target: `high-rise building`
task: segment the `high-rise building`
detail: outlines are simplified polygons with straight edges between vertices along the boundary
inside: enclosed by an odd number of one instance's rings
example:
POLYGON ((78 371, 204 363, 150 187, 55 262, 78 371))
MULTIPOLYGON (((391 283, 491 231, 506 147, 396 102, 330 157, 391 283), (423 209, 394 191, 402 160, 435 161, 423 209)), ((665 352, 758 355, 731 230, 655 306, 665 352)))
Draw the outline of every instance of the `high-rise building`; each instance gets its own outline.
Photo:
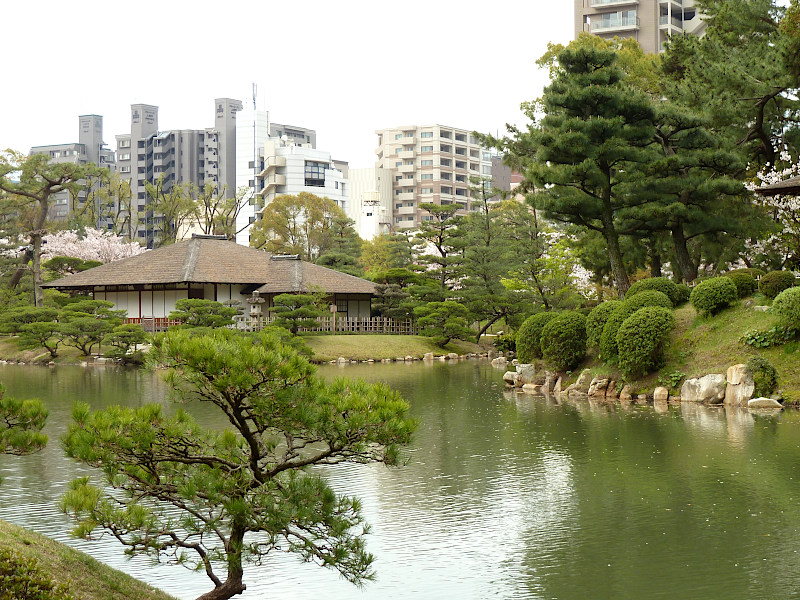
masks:
POLYGON ((455 204, 462 213, 471 210, 471 197, 480 197, 480 190, 476 190, 471 178, 492 178, 492 154, 481 146, 470 131, 437 124, 426 126, 409 126, 378 130, 377 167, 391 172, 393 188, 392 193, 392 229, 406 229, 419 227, 420 222, 433 218, 420 206, 421 202, 443 205, 455 204))
POLYGON ((117 143, 118 169, 122 177, 130 182, 132 212, 136 212, 134 220, 135 237, 150 248, 160 236, 162 216, 153 213, 151 207, 152 199, 147 194, 146 185, 163 178, 163 189, 168 192, 173 185, 190 182, 201 188, 209 183, 218 191, 232 198, 236 192, 236 113, 242 109, 241 101, 227 98, 215 99, 215 120, 214 127, 201 130, 180 130, 158 131, 158 107, 145 104, 131 105, 131 133, 115 136, 117 143))
POLYGON ((575 0, 575 38, 583 31, 608 39, 615 37, 636 39, 646 53, 660 53, 664 44, 671 35, 685 33, 702 36, 706 26, 693 0, 575 0))
POLYGON ((331 199, 349 215, 349 184, 343 171, 348 164, 332 160, 330 153, 310 147, 310 143, 303 144, 278 138, 269 137, 259 157, 254 204, 255 218, 258 219, 270 202, 280 195, 295 195, 301 192, 306 192, 331 199))
MULTIPOLYGON (((99 115, 79 115, 79 129, 78 142, 73 143, 37 146, 30 149, 30 154, 47 154, 51 163, 95 164, 100 167, 114 170, 115 166, 114 152, 106 147, 103 141, 103 117, 99 115)), ((67 191, 57 193, 48 214, 48 218, 52 220, 64 220, 68 217, 75 201, 80 209, 85 201, 86 194, 84 189, 74 200, 67 191)))

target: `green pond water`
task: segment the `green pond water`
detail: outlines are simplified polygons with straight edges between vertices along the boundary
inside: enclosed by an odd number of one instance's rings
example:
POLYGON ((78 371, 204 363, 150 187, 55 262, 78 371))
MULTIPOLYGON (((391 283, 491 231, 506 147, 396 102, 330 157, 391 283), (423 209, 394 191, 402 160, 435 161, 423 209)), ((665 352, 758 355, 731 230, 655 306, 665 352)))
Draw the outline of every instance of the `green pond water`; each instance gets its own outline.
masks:
MULTIPOLYGON (((581 401, 561 403, 505 391, 500 372, 483 360, 456 363, 373 365, 321 368, 326 378, 343 375, 388 383, 401 391, 421 423, 404 468, 390 469, 376 465, 340 465, 322 471, 337 491, 362 497, 366 516, 373 527, 367 547, 376 557, 377 581, 358 589, 340 579, 336 573, 302 563, 290 555, 274 555, 264 565, 246 570, 247 592, 240 598, 391 599, 465 598, 596 599, 780 599, 800 597, 800 412, 788 411, 770 418, 739 410, 682 405, 659 413, 651 406, 624 409, 581 401)), ((212 586, 204 575, 138 558, 128 561, 114 539, 85 542, 69 538, 69 521, 55 508, 68 480, 87 471, 63 457, 56 439, 66 427, 72 402, 80 399, 98 408, 118 403, 166 402, 165 387, 154 373, 110 367, 23 367, 0 365, 0 379, 14 396, 42 398, 52 413, 47 429, 52 442, 43 453, 23 458, 0 456, 0 519, 21 524, 73 545, 180 598, 192 599, 212 586)), ((204 423, 220 423, 215 413, 197 406, 192 412, 204 423)))

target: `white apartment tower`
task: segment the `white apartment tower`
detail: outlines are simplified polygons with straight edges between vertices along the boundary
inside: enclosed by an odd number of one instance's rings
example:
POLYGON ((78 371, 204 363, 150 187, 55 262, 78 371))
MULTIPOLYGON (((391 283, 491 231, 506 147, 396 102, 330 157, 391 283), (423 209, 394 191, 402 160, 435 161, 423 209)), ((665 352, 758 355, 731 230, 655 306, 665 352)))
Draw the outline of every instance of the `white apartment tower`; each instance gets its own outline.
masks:
POLYGON ((671 35, 685 33, 701 36, 705 33, 705 24, 695 5, 694 0, 575 0, 575 38, 583 31, 605 38, 622 37, 631 37, 637 40, 645 53, 660 53, 664 44, 671 35))
POLYGON ((408 126, 379 130, 376 167, 391 172, 392 180, 392 226, 394 230, 417 228, 421 221, 432 219, 430 215, 420 207, 421 202, 443 205, 455 204, 461 212, 472 210, 471 198, 480 194, 471 189, 470 177, 488 178, 492 173, 492 154, 481 146, 470 131, 437 124, 426 126, 408 126))

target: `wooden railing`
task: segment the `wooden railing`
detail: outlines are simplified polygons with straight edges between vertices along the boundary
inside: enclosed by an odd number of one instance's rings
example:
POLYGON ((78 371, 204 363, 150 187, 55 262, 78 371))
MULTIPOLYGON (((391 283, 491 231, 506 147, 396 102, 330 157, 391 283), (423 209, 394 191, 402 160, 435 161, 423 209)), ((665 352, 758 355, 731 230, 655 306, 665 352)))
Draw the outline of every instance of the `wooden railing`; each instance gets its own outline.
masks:
MULTIPOLYGON (((412 319, 396 319, 385 317, 372 317, 368 318, 354 317, 327 317, 316 318, 319 326, 311 328, 301 328, 300 331, 307 332, 337 332, 344 333, 414 335, 418 334, 418 328, 412 319)), ((252 317, 245 315, 235 318, 237 329, 248 331, 258 331, 273 321, 275 317, 252 317)))
POLYGON ((165 331, 168 327, 181 324, 181 322, 176 320, 170 319, 166 317, 142 317, 140 318, 128 318, 123 321, 126 323, 140 324, 145 331, 152 333, 159 331, 165 331))

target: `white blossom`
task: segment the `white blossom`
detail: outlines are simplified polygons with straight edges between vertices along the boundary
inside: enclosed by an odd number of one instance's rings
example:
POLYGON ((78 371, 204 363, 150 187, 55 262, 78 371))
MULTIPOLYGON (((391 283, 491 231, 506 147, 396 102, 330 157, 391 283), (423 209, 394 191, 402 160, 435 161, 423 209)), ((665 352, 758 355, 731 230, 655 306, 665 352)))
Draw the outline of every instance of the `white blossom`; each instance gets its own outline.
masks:
POLYGON ((112 233, 86 227, 82 236, 76 231, 62 231, 44 236, 45 243, 42 254, 42 261, 48 260, 56 256, 66 256, 106 263, 140 254, 148 250, 135 242, 126 242, 123 238, 112 233))

